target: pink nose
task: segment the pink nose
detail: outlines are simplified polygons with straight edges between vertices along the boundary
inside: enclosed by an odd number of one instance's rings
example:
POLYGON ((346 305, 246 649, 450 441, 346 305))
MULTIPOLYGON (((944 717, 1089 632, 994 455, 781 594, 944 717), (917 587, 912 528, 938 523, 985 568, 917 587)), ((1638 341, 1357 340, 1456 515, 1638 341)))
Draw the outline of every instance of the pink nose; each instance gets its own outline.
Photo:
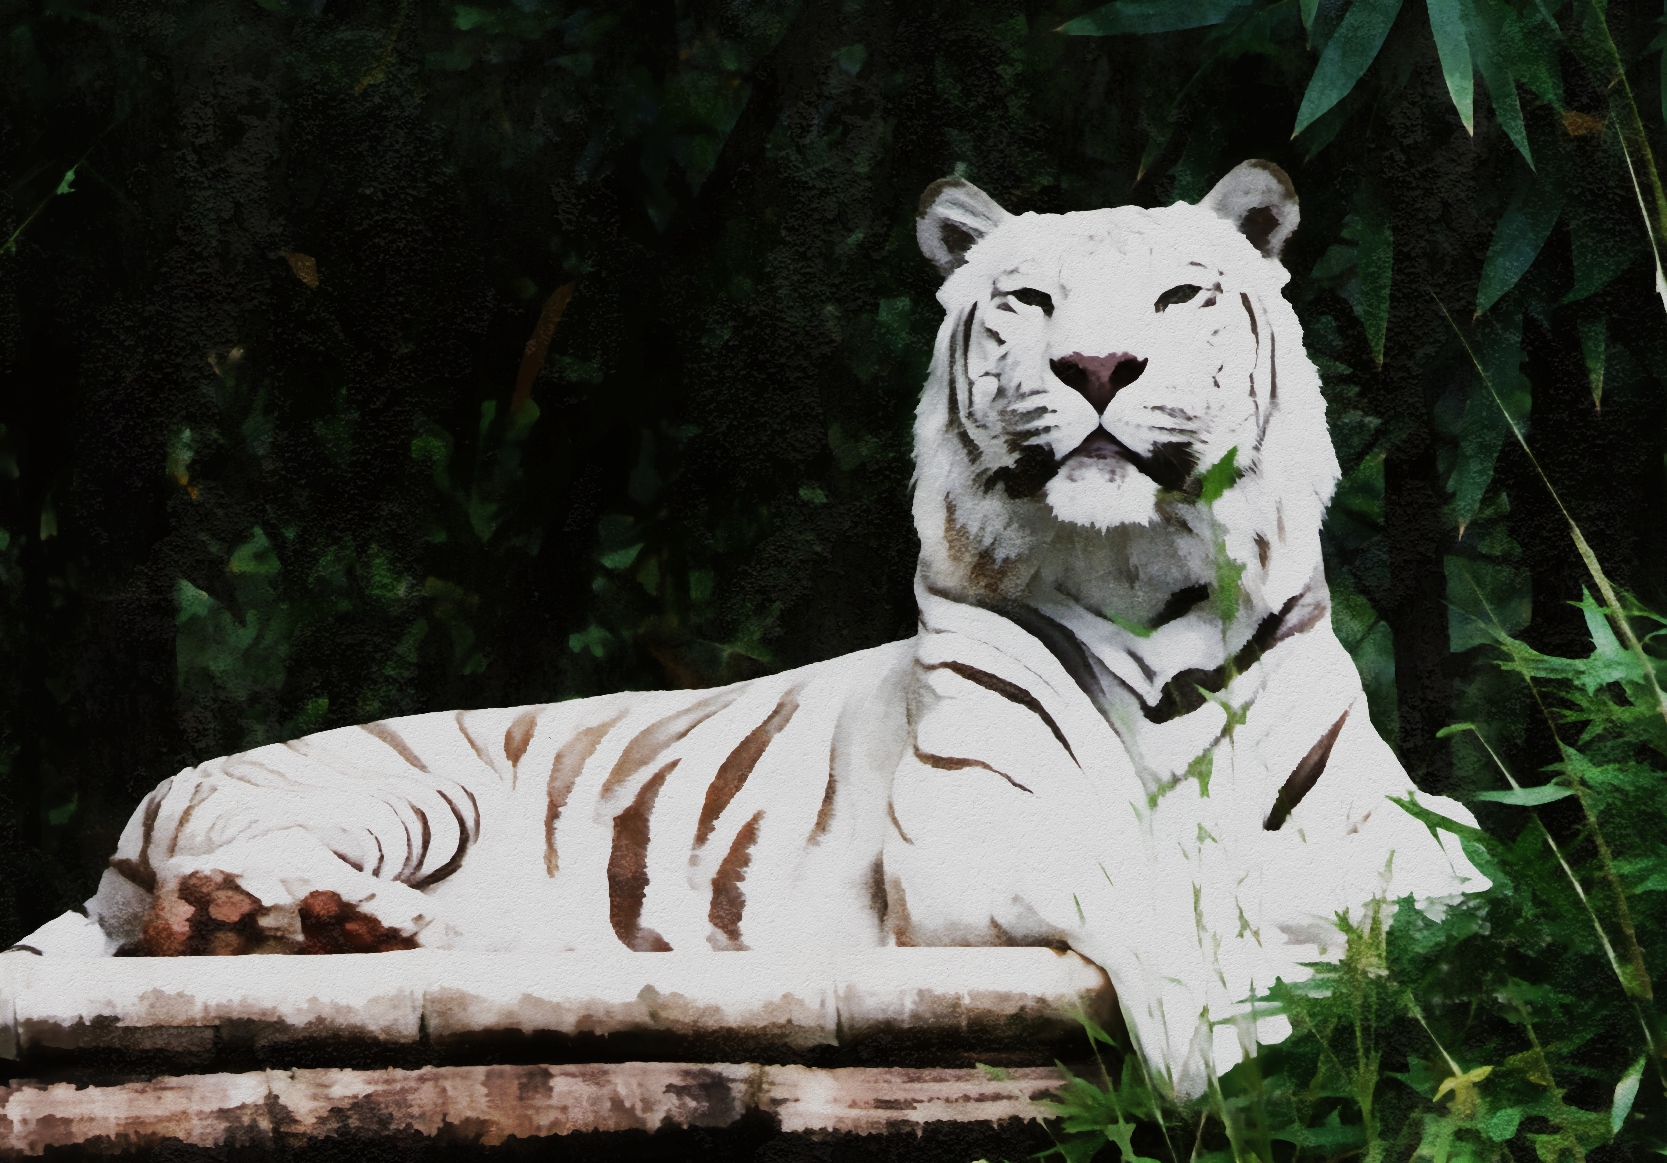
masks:
POLYGON ((1061 358, 1050 360, 1051 371, 1063 382, 1083 395, 1098 414, 1102 413, 1117 393, 1140 377, 1147 367, 1148 359, 1138 359, 1126 351, 1093 357, 1074 352, 1061 358))

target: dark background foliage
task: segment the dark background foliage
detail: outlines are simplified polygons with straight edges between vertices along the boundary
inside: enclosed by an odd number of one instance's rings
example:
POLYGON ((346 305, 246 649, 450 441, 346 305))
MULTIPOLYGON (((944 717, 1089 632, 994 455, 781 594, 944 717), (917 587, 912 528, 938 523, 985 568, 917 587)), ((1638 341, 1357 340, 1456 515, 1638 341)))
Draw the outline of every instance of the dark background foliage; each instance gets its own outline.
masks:
MULTIPOLYGON (((1498 782, 1471 741, 1435 737, 1454 718, 1484 723, 1523 772, 1555 759, 1554 743, 1460 617, 1484 598, 1506 628, 1546 652, 1584 654, 1580 565, 1549 497, 1485 400, 1441 305, 1450 309, 1530 431, 1530 441, 1618 585, 1663 605, 1663 329, 1641 221, 1595 81, 1523 96, 1536 171, 1485 111, 1468 135, 1448 99, 1421 5, 1406 6, 1363 84, 1293 140, 1290 131, 1315 58, 1290 0, 1232 28, 1086 38, 1053 31, 1090 4, 855 0, 609 3, 268 0, 0 1, 0 460, 0 935, 11 940, 88 896, 133 804, 160 779, 201 759, 322 728, 430 709, 543 701, 630 687, 712 684, 874 645, 912 632, 909 424, 941 311, 912 230, 920 190, 945 173, 964 173, 1016 212, 1195 199, 1239 159, 1268 156, 1293 174, 1305 216, 1286 258, 1347 476, 1327 529, 1338 629, 1366 676, 1374 718, 1424 788, 1459 793, 1498 782), (1497 224, 1531 183, 1554 171, 1569 209, 1488 311, 1471 320, 1497 224)), ((1624 58, 1643 51, 1657 14, 1615 3, 1607 15, 1624 58)), ((1319 0, 1308 41, 1330 35, 1346 6, 1319 0)))

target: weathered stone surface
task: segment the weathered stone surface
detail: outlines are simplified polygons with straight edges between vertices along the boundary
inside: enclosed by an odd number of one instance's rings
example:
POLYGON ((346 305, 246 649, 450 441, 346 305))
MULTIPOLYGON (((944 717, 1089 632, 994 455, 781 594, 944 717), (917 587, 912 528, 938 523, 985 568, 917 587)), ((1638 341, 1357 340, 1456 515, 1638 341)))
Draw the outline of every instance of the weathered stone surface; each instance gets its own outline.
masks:
POLYGON ((153 1051, 184 1063, 196 1063, 220 1041, 246 1045, 304 1039, 327 1052, 332 1041, 413 1047, 425 1029, 433 1044, 497 1034, 581 1036, 662 1035, 670 1041, 720 1037, 735 1045, 796 1049, 839 1045, 901 1032, 952 1040, 978 1035, 1041 1043, 1071 1034, 1079 1010, 1105 1021, 1115 1012, 1115 999, 1102 970, 1074 954, 1034 948, 925 948, 785 956, 760 953, 665 953, 477 954, 420 950, 330 957, 160 958, 43 957, 17 952, 0 955, 0 1052, 28 1063, 34 1054, 73 1055, 91 1050, 153 1051))
POLYGON ((109 1153, 159 1146, 171 1139, 195 1146, 294 1145, 330 1138, 442 1133, 483 1145, 584 1131, 654 1130, 677 1126, 726 1127, 754 1109, 777 1117, 784 1131, 879 1133, 919 1129, 931 1123, 1034 1119, 1041 1113, 1032 1101, 1060 1083, 1058 1072, 1044 1068, 1016 1070, 1009 1081, 993 1082, 977 1070, 843 1069, 832 1070, 740 1064, 625 1063, 608 1065, 435 1067, 412 1071, 301 1070, 169 1077, 104 1087, 19 1083, 0 1090, 0 1156, 38 1156, 55 1147, 109 1153))

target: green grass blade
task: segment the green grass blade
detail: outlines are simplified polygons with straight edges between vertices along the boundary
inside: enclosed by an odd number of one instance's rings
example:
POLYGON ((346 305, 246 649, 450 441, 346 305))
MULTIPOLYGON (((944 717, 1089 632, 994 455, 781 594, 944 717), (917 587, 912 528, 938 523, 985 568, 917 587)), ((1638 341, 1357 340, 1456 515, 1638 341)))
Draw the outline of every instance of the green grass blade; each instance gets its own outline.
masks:
POLYGON ((1438 297, 1437 303, 1505 419, 1513 436, 1550 494, 1567 524, 1577 550, 1599 590, 1622 640, 1635 657, 1642 670, 1661 717, 1667 723, 1667 698, 1658 683, 1654 669, 1624 613, 1625 607, 1556 489, 1530 449, 1520 428, 1510 414, 1466 338, 1438 297))
POLYGON ((1292 133, 1293 138, 1345 97, 1363 75, 1376 57, 1401 8, 1401 0, 1354 0, 1343 20, 1327 44, 1303 97, 1292 133))

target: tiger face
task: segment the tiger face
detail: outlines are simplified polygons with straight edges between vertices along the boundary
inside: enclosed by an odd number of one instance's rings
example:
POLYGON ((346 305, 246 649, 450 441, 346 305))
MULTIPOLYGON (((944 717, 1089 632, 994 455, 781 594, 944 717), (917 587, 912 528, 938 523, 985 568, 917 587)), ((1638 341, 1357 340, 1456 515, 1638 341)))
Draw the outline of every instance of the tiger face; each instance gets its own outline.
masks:
POLYGON ((1258 326, 1248 297, 1222 263, 1190 259, 1192 232, 1165 231, 1160 212, 1125 208, 1014 223, 999 254, 985 259, 995 270, 978 310, 968 313, 965 414, 983 465, 1013 500, 1039 493, 1057 518, 1071 524, 1103 528, 1154 521, 1161 493, 1181 494, 1198 469, 1219 462, 1230 449, 1254 446, 1263 420, 1258 393, 1223 386, 1255 384, 1258 326))
POLYGON ((1277 256, 1298 222, 1297 199, 1284 173, 1269 162, 1246 162, 1227 176, 1202 202, 1151 209, 1130 206, 1058 215, 1010 215, 975 187, 956 179, 935 183, 923 199, 917 232, 922 249, 946 277, 938 298, 947 312, 917 424, 917 522, 930 560, 932 541, 948 542, 949 570, 1007 579, 1001 563, 1046 569, 1050 546, 1080 556, 1112 545, 1111 557, 1147 556, 1138 543, 1193 535, 1209 543, 1169 571, 1177 589, 1210 572, 1221 545, 1237 561, 1270 567, 1275 548, 1317 523, 1337 477, 1316 376, 1302 351, 1299 327, 1280 290, 1288 277, 1277 256), (1201 501, 1203 475, 1216 465, 1235 496, 1201 501))

